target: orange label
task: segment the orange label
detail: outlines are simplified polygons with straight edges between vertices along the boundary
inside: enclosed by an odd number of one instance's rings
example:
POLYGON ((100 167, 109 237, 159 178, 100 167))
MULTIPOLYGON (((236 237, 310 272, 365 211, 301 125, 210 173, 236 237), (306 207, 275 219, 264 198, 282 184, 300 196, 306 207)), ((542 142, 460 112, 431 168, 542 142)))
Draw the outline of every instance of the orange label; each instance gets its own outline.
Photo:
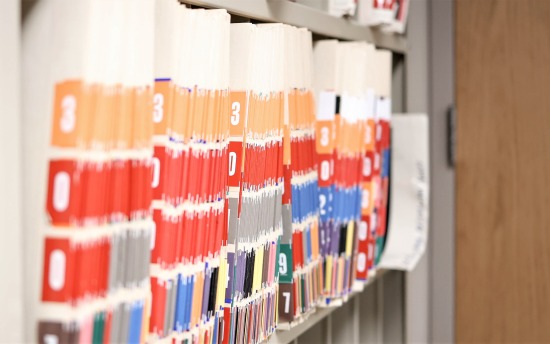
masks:
POLYGON ((246 121, 247 109, 247 96, 246 92, 242 91, 236 92, 230 92, 230 115, 229 119, 230 127, 230 136, 237 137, 242 137, 244 133, 244 125, 246 121))
POLYGON ((160 80, 155 82, 153 100, 153 110, 152 114, 154 135, 166 135, 167 133, 168 124, 171 120, 170 118, 172 110, 172 84, 170 80, 160 80))
POLYGON ((285 126, 284 130, 283 145, 283 165, 290 165, 291 163, 291 135, 290 128, 289 126, 285 126))
POLYGON ((190 106, 191 90, 184 88, 178 87, 174 87, 173 92, 173 112, 171 116, 171 121, 168 125, 168 130, 170 135, 180 140, 190 137, 190 133, 187 132, 188 124, 190 120, 190 116, 189 111, 190 106))
POLYGON ((134 94, 132 88, 126 88, 121 91, 119 102, 119 110, 117 123, 116 130, 114 134, 115 140, 115 147, 119 149, 127 149, 131 147, 132 143, 132 129, 133 123, 134 101, 134 94))
POLYGON ((316 129, 316 149, 317 153, 322 154, 329 154, 333 152, 334 148, 334 122, 330 121, 318 121, 315 123, 316 129))
POLYGON ((92 146, 97 148, 106 149, 110 147, 114 135, 113 126, 114 128, 115 107, 117 100, 117 92, 115 86, 103 86, 98 85, 93 86, 94 92, 98 92, 92 117, 90 137, 92 146))
POLYGON ((84 88, 82 82, 78 80, 72 80, 59 83, 55 86, 53 110, 53 117, 51 145, 59 147, 76 147, 80 140, 85 139, 82 131, 86 126, 86 103, 84 97, 84 88))
POLYGON ((370 215, 372 213, 374 202, 374 193, 372 189, 372 185, 371 182, 363 182, 362 185, 361 208, 361 214, 364 216, 370 215))

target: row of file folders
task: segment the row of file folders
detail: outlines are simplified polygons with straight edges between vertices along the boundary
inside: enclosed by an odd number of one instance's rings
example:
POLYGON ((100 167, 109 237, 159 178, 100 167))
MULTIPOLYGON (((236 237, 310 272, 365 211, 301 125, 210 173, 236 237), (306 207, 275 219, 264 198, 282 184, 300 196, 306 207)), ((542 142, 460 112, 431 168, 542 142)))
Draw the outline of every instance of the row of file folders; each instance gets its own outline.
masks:
POLYGON ((230 15, 224 10, 189 9, 175 0, 56 0, 53 6, 55 59, 52 63, 52 120, 46 207, 47 224, 44 236, 42 293, 38 329, 40 343, 127 343, 164 341, 175 343, 258 343, 266 340, 275 330, 295 326, 320 307, 331 307, 345 299, 355 286, 374 276, 386 233, 389 172, 391 100, 391 53, 363 42, 313 41, 311 31, 282 24, 230 23, 230 15))

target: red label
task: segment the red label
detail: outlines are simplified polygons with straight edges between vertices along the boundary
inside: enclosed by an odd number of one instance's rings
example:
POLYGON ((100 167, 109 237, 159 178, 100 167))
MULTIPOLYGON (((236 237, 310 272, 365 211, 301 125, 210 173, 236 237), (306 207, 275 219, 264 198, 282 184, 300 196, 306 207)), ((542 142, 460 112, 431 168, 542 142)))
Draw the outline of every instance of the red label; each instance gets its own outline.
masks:
POLYGON ((243 151, 242 142, 230 142, 228 150, 228 187, 239 187, 240 183, 241 173, 242 159, 243 151))
POLYGON ((81 203, 80 199, 82 186, 82 174, 81 165, 73 160, 51 160, 49 166, 48 189, 46 207, 52 224, 62 226, 74 225, 79 220, 80 214, 80 207, 81 203))
POLYGON ((74 256, 69 239, 51 238, 46 238, 45 243, 44 256, 42 294, 42 301, 57 302, 69 302, 72 296, 74 276, 74 256))

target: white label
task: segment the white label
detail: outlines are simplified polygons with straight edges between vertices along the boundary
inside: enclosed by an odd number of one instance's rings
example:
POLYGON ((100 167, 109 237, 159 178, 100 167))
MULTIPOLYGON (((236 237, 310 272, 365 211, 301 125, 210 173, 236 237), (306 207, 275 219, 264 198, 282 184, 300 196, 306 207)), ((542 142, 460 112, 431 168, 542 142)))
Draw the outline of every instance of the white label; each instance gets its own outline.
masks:
POLYGON ((366 268, 366 266, 367 258, 365 253, 359 253, 357 257, 357 268, 359 272, 364 272, 366 268))
POLYGON ((235 152, 229 152, 229 176, 231 176, 235 175, 236 169, 237 156, 235 152))
POLYGON ((71 95, 66 95, 62 100, 61 104, 62 110, 62 115, 60 121, 60 128, 63 133, 69 133, 73 131, 75 127, 76 117, 76 112, 77 102, 75 96, 71 95))
POLYGON ((336 96, 335 92, 331 92, 323 91, 318 94, 317 109, 317 120, 323 121, 326 120, 334 120, 336 107, 336 96))
POLYGON ((391 162, 392 166, 390 196, 390 209, 399 209, 399 212, 391 212, 388 222, 388 232, 385 242, 385 247, 379 262, 380 268, 396 269, 412 271, 424 253, 428 244, 429 194, 429 128, 427 115, 408 114, 392 116, 392 153, 391 162))
POLYGON ((375 101, 376 97, 373 89, 368 89, 367 91, 366 100, 367 104, 365 105, 366 107, 367 119, 374 119, 375 107, 376 102, 375 101))
POLYGON ((366 221, 361 221, 359 225, 358 235, 358 239, 362 241, 366 240, 368 235, 368 225, 366 221))
POLYGON ((356 99, 357 98, 346 95, 342 95, 340 98, 340 116, 350 122, 354 122, 355 114, 355 107, 356 99))
POLYGON ((153 157, 152 161, 153 167, 153 176, 151 186, 152 188, 156 188, 159 186, 160 180, 160 161, 157 157, 153 157))
POLYGON ((329 161, 325 160, 321 162, 320 167, 320 174, 321 180, 325 181, 329 180, 330 174, 330 165, 329 161))
POLYGON ((377 114, 378 118, 389 121, 391 117, 391 98, 385 97, 381 98, 378 98, 377 105, 377 114))
POLYGON ((159 123, 162 121, 163 117, 164 96, 164 95, 160 93, 156 93, 153 98, 154 107, 153 110, 153 122, 155 123, 159 123))
POLYGON ((64 212, 68 208, 70 196, 70 177, 68 173, 64 171, 60 171, 62 172, 58 172, 54 178, 53 187, 53 206, 56 211, 60 212, 64 212))
POLYGON ((62 250, 56 249, 50 254, 49 265, 49 271, 48 282, 51 289, 55 291, 60 291, 63 287, 65 282, 66 264, 66 258, 65 254, 62 250))

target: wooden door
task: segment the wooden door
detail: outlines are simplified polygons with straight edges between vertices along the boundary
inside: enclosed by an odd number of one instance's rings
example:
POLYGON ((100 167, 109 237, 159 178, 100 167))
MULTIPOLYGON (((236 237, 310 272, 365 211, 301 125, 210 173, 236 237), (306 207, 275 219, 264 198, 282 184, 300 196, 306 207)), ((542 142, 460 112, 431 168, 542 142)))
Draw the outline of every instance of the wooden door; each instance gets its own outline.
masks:
POLYGON ((456 0, 456 99, 457 103, 456 230, 456 338, 458 342, 539 342, 550 343, 550 0, 456 0))

